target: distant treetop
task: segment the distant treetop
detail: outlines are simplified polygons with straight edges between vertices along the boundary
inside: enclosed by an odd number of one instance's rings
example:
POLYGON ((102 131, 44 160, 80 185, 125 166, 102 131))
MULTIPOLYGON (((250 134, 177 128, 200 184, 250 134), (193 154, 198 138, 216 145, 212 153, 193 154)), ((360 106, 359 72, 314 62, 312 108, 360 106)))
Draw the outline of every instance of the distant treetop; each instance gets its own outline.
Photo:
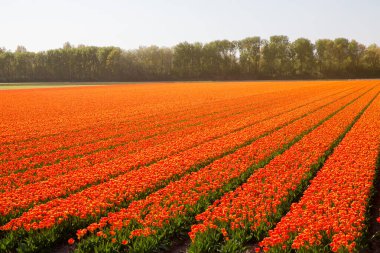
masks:
POLYGON ((153 46, 140 48, 132 50, 124 50, 117 47, 99 47, 80 45, 76 47, 66 41, 61 49, 56 49, 40 52, 28 52, 24 46, 19 46, 13 53, 0 47, 0 82, 63 81, 155 81, 178 80, 243 80, 266 79, 303 79, 326 78, 380 78, 380 48, 375 44, 367 47, 357 41, 344 38, 328 39, 320 39, 312 43, 309 39, 299 38, 292 42, 286 35, 271 36, 268 40, 257 37, 250 37, 238 41, 218 40, 207 43, 194 43, 182 42, 171 48, 153 46))

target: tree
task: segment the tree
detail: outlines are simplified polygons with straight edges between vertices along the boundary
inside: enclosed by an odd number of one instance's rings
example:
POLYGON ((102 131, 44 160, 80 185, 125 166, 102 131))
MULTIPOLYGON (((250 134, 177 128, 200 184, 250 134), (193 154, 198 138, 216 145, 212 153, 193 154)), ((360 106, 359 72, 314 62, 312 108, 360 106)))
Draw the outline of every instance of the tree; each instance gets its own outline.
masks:
POLYGON ((99 47, 80 45, 76 47, 65 41, 62 48, 35 53, 27 51, 25 47, 19 46, 12 52, 0 47, 0 82, 33 81, 148 81, 171 80, 213 80, 250 79, 280 79, 303 78, 339 78, 380 77, 380 48, 375 44, 367 47, 354 40, 350 41, 344 38, 316 40, 315 45, 309 40, 302 37, 291 43, 287 36, 280 35, 270 37, 269 41, 258 37, 249 37, 239 41, 219 40, 212 41, 205 44, 182 42, 171 48, 152 46, 127 51, 117 47, 99 47))
POLYGON ((32 77, 33 77, 33 63, 34 53, 30 52, 27 52, 26 48, 22 46, 18 46, 14 54, 13 63, 15 70, 16 70, 13 75, 16 81, 26 81, 32 77))
POLYGON ((316 51, 316 57, 318 68, 319 74, 320 72, 320 77, 327 77, 327 76, 331 77, 336 74, 335 73, 333 58, 333 53, 334 43, 332 40, 326 39, 321 39, 316 41, 315 45, 316 51))
POLYGON ((110 49, 106 58, 105 59, 105 65, 106 75, 105 79, 107 80, 114 81, 120 80, 121 78, 120 59, 122 54, 122 50, 119 48, 114 47, 110 49))
POLYGON ((239 59, 242 75, 249 78, 257 78, 259 75, 260 60, 261 56, 260 52, 262 44, 261 38, 259 37, 250 37, 242 40, 238 42, 239 53, 240 57, 239 59))
POLYGON ((176 76, 180 79, 195 79, 200 78, 204 65, 203 67, 202 57, 204 57, 203 45, 200 43, 195 43, 191 44, 186 42, 180 43, 174 47, 173 54, 173 70, 176 76))
POLYGON ((359 43, 355 40, 351 40, 348 46, 348 53, 349 61, 347 67, 347 72, 352 74, 350 75, 355 76, 362 76, 361 72, 363 72, 363 66, 362 64, 364 55, 366 48, 364 45, 359 43))
POLYGON ((377 78, 380 74, 380 48, 375 44, 371 44, 373 45, 368 46, 364 54, 363 60, 367 71, 367 75, 371 76, 372 77, 376 76, 377 78))
POLYGON ((271 36, 270 41, 265 43, 263 47, 262 53, 263 61, 263 71, 266 77, 277 79, 280 78, 289 78, 292 74, 292 64, 291 66, 292 54, 291 45, 287 36, 279 35, 281 36, 271 36))
POLYGON ((27 52, 27 50, 25 46, 19 45, 18 45, 15 51, 17 53, 23 53, 27 52))
POLYGON ((69 42, 65 42, 63 45, 63 49, 72 49, 73 47, 69 42))
POLYGON ((218 41, 213 41, 204 45, 202 57, 203 73, 205 73, 201 76, 211 79, 233 79, 237 77, 239 68, 237 51, 238 49, 238 43, 234 41, 222 40, 216 40, 218 41))
POLYGON ((346 71, 349 64, 350 59, 349 58, 349 43, 348 39, 344 38, 338 38, 334 40, 333 52, 334 62, 334 63, 336 71, 336 75, 342 77, 346 75, 348 71, 346 71))
POLYGON ((163 80, 168 79, 171 72, 172 64, 172 50, 167 48, 160 48, 156 46, 151 46, 149 47, 141 47, 135 51, 136 57, 138 64, 144 73, 147 80, 163 80))
POLYGON ((312 76, 313 76, 314 67, 315 65, 314 46, 310 41, 310 40, 303 38, 299 38, 292 43, 292 48, 294 52, 293 67, 294 67, 295 75, 301 78, 308 78, 312 76))

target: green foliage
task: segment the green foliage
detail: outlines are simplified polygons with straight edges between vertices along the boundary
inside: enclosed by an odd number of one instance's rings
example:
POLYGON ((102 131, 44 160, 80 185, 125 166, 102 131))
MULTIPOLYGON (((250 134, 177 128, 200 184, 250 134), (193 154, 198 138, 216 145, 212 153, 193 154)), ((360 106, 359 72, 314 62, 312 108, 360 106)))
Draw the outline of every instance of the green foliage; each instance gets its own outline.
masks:
POLYGON ((140 48, 133 50, 123 50, 117 47, 72 46, 69 42, 64 43, 63 48, 39 52, 28 52, 25 47, 19 45, 13 53, 0 47, 0 82, 77 81, 145 81, 196 80, 280 79, 331 78, 366 78, 380 77, 380 48, 375 44, 367 47, 354 40, 339 38, 334 40, 324 39, 317 40, 314 44, 306 38, 299 38, 292 43, 287 36, 280 35, 270 37, 269 41, 256 37, 249 37, 239 41, 219 40, 210 42, 205 44, 182 42, 171 48, 153 46, 140 48))
POLYGON ((293 42, 292 47, 294 57, 293 60, 294 73, 297 77, 304 78, 312 77, 314 74, 315 59, 314 54, 314 46, 311 42, 310 40, 303 38, 299 38, 293 42))

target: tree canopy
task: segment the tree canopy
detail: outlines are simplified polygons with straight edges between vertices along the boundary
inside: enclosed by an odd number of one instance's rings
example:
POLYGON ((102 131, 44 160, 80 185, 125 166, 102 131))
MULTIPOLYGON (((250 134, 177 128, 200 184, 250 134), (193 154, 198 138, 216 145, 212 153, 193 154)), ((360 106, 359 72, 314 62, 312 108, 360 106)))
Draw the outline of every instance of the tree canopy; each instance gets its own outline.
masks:
POLYGON ((308 38, 299 38, 292 42, 287 36, 281 35, 271 36, 268 40, 257 37, 250 37, 239 41, 219 40, 206 43, 194 43, 182 42, 171 48, 154 46, 142 47, 132 50, 126 50, 116 47, 72 46, 69 42, 64 43, 62 48, 39 52, 28 52, 26 47, 20 46, 13 52, 0 47, 0 82, 51 81, 155 81, 178 80, 243 80, 266 79, 301 79, 324 78, 380 78, 380 48, 375 44, 366 47, 355 40, 349 40, 345 38, 327 39, 320 39, 312 43, 308 38))

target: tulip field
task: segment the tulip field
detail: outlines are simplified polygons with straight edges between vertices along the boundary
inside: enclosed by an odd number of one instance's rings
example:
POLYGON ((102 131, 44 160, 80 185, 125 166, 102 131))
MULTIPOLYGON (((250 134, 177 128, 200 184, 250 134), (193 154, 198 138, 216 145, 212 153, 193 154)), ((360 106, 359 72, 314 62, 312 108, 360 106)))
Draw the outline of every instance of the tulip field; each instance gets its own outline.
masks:
POLYGON ((233 82, 119 84, 75 87, 55 87, 0 90, 0 252, 199 252, 369 252, 369 240, 376 237, 369 229, 376 220, 380 221, 380 211, 373 208, 374 199, 378 196, 376 186, 380 161, 380 80, 329 81, 233 82))

